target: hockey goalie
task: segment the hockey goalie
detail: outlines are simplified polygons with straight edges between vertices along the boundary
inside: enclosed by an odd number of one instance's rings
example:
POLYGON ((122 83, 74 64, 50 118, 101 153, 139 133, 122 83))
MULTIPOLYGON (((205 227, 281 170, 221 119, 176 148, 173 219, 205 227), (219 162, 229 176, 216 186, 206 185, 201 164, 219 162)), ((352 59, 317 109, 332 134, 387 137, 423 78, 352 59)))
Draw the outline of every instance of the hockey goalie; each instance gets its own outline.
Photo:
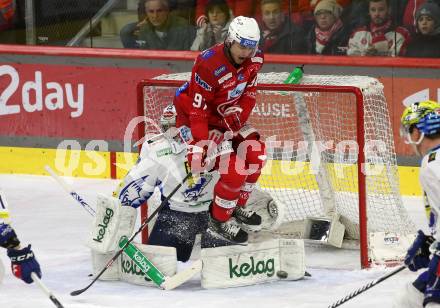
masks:
MULTIPOLYGON (((212 202, 214 188, 219 179, 218 171, 212 170, 189 178, 158 213, 156 221, 150 233, 148 245, 135 244, 156 267, 167 276, 171 277, 177 273, 177 261, 185 262, 189 260, 197 235, 201 233, 202 286, 206 288, 214 288, 247 285, 282 279, 295 280, 302 278, 305 273, 303 240, 272 238, 255 242, 245 242, 238 245, 229 239, 211 235, 209 231, 209 207, 212 202)), ((123 180, 113 197, 99 196, 94 225, 88 244, 92 248, 94 269, 99 270, 112 255, 121 236, 131 236, 136 219, 136 209, 150 199, 156 191, 160 192, 162 200, 185 178, 189 171, 187 160, 187 141, 191 133, 186 127, 175 129, 176 114, 173 105, 168 105, 160 120, 161 128, 164 132, 144 142, 139 160, 123 180)), ((248 208, 242 210, 248 218, 257 215, 261 217, 259 225, 249 224, 235 216, 227 224, 232 231, 243 228, 249 232, 264 230, 269 231, 277 225, 279 220, 277 207, 270 195, 256 188, 251 195, 248 208)), ((105 275, 104 279, 121 279, 134 283, 152 285, 141 275, 127 275, 127 266, 130 262, 123 254, 123 260, 105 275)), ((232 150, 230 143, 226 141, 220 143, 207 159, 208 162, 232 150)), ((139 269, 131 271, 139 273, 139 269)))

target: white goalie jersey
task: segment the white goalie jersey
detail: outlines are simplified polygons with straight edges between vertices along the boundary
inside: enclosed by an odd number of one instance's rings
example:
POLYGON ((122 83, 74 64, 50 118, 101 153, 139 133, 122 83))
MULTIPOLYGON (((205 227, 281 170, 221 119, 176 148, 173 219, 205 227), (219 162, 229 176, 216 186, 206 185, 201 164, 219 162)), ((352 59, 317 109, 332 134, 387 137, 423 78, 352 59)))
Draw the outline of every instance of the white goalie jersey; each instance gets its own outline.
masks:
MULTIPOLYGON (((190 170, 186 158, 186 145, 174 141, 162 135, 159 135, 144 143, 138 162, 128 173, 121 184, 117 193, 117 196, 123 206, 138 207, 150 198, 153 194, 156 188, 160 190, 163 197, 168 196, 175 187, 181 183, 190 170)), ((195 177, 190 177, 172 197, 169 201, 169 207, 173 210, 184 212, 199 212, 207 210, 212 200, 214 186, 218 180, 219 176, 217 172, 204 173, 195 177)))
POLYGON ((426 201, 430 207, 430 217, 429 221, 430 227, 436 233, 435 236, 437 240, 440 240, 440 225, 438 220, 440 212, 440 146, 433 149, 426 155, 423 158, 420 171, 420 180, 423 190, 426 195, 426 201))

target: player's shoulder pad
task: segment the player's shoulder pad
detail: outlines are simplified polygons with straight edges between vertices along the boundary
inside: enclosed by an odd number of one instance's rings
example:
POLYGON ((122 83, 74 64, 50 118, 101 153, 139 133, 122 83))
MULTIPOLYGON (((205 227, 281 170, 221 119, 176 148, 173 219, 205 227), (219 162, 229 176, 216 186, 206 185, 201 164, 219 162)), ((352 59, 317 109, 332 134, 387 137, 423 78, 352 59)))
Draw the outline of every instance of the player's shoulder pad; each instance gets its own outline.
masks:
POLYGON ((210 48, 205 50, 201 52, 197 58, 198 61, 200 62, 204 62, 209 59, 211 58, 217 53, 214 47, 212 47, 210 48))
POLYGON ((146 146, 151 145, 162 140, 162 139, 166 139, 163 133, 161 133, 151 136, 149 136, 145 141, 143 145, 143 146, 148 145, 146 146))
POLYGON ((141 153, 141 157, 153 156, 154 157, 160 157, 172 154, 172 150, 170 142, 164 135, 163 133, 154 136, 145 141, 143 145, 141 153))

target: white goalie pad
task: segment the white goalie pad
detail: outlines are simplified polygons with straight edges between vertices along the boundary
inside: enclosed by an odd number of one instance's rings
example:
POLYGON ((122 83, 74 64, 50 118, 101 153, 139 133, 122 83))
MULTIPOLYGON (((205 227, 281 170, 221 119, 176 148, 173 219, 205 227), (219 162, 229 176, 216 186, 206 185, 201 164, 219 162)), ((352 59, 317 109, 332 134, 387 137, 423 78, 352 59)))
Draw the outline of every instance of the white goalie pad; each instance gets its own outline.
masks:
MULTIPOLYGON (((133 242, 133 244, 166 276, 172 276, 176 274, 177 268, 177 258, 176 249, 173 247, 146 245, 133 242)), ((118 260, 118 264, 120 276, 120 279, 129 283, 148 286, 157 287, 151 280, 147 278, 141 270, 135 263, 135 262, 124 253, 123 252, 118 260)))
POLYGON ((283 206, 279 206, 273 199, 270 194, 256 187, 252 192, 247 203, 246 208, 250 210, 254 211, 261 216, 262 220, 262 230, 275 230, 280 225, 283 220, 284 214, 284 210, 283 206))
POLYGON ((369 256, 373 264, 382 265, 399 264, 403 261, 408 249, 412 244, 416 237, 416 234, 401 235, 396 233, 390 232, 373 232, 369 234, 369 245, 368 243, 369 251, 369 256))
MULTIPOLYGON (((101 253, 91 250, 92 264, 93 275, 95 276, 105 267, 107 263, 116 253, 115 251, 105 253, 101 253)), ((119 280, 120 276, 119 273, 119 269, 117 263, 119 262, 115 262, 100 276, 99 280, 110 281, 115 280, 119 280)))
POLYGON ((202 249, 201 254, 203 265, 201 278, 202 287, 207 289, 212 288, 222 288, 244 286, 280 280, 297 280, 303 278, 305 274, 305 264, 304 241, 295 239, 273 239, 259 243, 253 243, 246 246, 230 246, 202 249))
POLYGON ((96 212, 89 238, 86 245, 96 252, 105 253, 116 250, 118 241, 123 235, 130 237, 133 231, 136 220, 136 209, 120 205, 119 199, 112 197, 98 194, 97 201, 96 212))

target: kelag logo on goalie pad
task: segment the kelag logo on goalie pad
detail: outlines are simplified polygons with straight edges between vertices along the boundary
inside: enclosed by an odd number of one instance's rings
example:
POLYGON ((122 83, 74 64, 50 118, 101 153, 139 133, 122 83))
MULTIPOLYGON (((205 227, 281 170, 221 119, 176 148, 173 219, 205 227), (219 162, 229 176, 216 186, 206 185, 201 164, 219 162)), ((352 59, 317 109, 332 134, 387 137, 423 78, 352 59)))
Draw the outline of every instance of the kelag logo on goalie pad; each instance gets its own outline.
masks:
POLYGON ((114 214, 113 210, 109 208, 106 208, 105 213, 105 215, 101 224, 98 225, 99 229, 98 233, 96 237, 97 238, 93 238, 94 241, 102 243, 102 239, 103 239, 106 232, 106 230, 110 221, 114 214))
POLYGON ((148 282, 151 282, 151 279, 148 278, 141 269, 137 266, 135 262, 129 258, 127 260, 123 253, 121 259, 120 264, 121 272, 127 274, 141 277, 143 279, 148 282))
POLYGON ((275 263, 273 257, 267 260, 255 261, 253 257, 250 257, 250 263, 239 263, 234 266, 233 261, 230 257, 229 260, 229 275, 232 280, 235 277, 239 278, 240 277, 246 277, 251 275, 253 276, 261 274, 266 274, 268 278, 273 276, 275 272, 275 263))

